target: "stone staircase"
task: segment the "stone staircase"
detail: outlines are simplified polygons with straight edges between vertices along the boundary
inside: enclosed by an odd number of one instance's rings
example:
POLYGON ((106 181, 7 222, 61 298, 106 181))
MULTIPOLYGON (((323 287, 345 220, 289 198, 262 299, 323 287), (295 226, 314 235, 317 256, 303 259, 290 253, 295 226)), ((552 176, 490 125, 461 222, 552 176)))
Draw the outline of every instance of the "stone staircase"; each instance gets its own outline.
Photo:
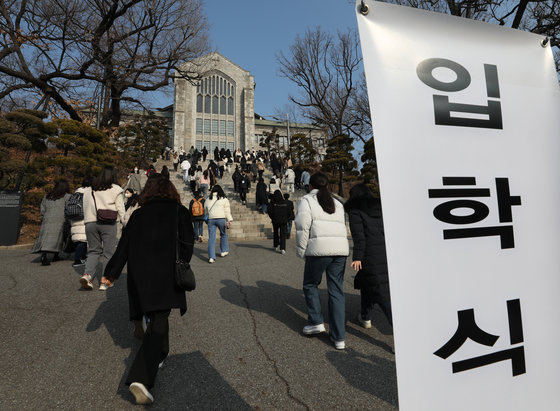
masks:
MULTIPOLYGON (((233 181, 231 177, 232 173, 225 172, 223 178, 216 181, 223 189, 230 203, 233 220, 231 227, 228 231, 228 237, 233 240, 239 241, 244 240, 252 241, 257 240, 272 239, 273 234, 271 221, 268 215, 258 210, 255 203, 256 199, 256 183, 251 183, 251 188, 247 196, 246 205, 243 205, 238 195, 234 191, 233 181)), ((193 197, 189 186, 183 183, 181 174, 173 172, 173 166, 172 161, 162 160, 160 158, 155 166, 159 173, 164 164, 169 168, 172 182, 174 183, 181 196, 182 203, 186 206, 188 206, 193 197)), ((290 200, 294 202, 294 209, 297 209, 297 203, 301 197, 306 193, 302 190, 296 190, 296 192, 290 194, 290 200)), ((266 169, 263 175, 266 184, 273 175, 270 170, 266 169)), ((208 165, 208 161, 204 162, 199 162, 204 171, 208 165)), ((292 226, 292 235, 295 235, 295 226, 292 226)), ((232 172, 236 167, 232 166, 232 172)), ((205 227, 204 232, 207 232, 205 227)))

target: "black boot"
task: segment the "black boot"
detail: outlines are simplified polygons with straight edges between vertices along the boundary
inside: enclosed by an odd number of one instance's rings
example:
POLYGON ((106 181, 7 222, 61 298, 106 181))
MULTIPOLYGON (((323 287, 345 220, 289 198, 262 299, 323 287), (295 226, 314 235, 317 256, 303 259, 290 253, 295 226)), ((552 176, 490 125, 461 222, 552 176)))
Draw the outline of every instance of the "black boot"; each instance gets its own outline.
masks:
POLYGON ((47 253, 42 253, 41 260, 41 264, 42 266, 46 266, 50 265, 50 263, 47 256, 47 253))

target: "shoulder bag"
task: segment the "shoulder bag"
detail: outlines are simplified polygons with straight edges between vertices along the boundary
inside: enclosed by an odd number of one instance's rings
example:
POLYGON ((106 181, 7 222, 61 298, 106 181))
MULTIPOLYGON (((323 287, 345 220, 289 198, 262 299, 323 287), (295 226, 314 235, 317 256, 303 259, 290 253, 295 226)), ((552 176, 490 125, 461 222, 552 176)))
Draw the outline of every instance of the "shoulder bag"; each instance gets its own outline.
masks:
POLYGON ((176 252, 175 275, 175 284, 180 290, 185 291, 193 291, 196 287, 196 282, 195 278, 194 273, 191 268, 189 263, 181 259, 179 253, 179 206, 177 208, 177 218, 176 247, 176 252))
POLYGON ((116 223, 118 214, 116 210, 104 209, 97 209, 96 201, 95 198, 94 191, 92 188, 92 194, 96 211, 96 214, 97 222, 101 224, 112 224, 116 223))
POLYGON ((217 198, 216 200, 212 205, 208 211, 208 213, 206 213, 203 217, 203 221, 208 224, 209 214, 211 210, 217 202, 218 200, 217 198))

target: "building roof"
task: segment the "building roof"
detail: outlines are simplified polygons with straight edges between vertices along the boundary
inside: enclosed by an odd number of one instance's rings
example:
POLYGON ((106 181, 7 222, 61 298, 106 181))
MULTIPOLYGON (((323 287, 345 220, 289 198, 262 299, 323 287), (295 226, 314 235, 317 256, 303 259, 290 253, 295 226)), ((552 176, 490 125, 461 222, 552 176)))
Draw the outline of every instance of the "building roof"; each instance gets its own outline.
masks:
MULTIPOLYGON (((270 126, 280 128, 286 128, 287 122, 285 121, 267 120, 259 116, 261 118, 255 118, 255 126, 270 126)), ((289 124, 290 128, 311 129, 321 130, 323 128, 307 123, 298 123, 290 121, 289 124)))
MULTIPOLYGON (((181 63, 180 66, 181 69, 188 69, 190 65, 203 64, 208 64, 212 60, 216 58, 220 58, 224 60, 231 65, 246 73, 250 75, 250 71, 243 68, 228 58, 216 51, 210 53, 192 60, 181 63)), ((209 69, 212 70, 214 65, 211 63, 209 69)))

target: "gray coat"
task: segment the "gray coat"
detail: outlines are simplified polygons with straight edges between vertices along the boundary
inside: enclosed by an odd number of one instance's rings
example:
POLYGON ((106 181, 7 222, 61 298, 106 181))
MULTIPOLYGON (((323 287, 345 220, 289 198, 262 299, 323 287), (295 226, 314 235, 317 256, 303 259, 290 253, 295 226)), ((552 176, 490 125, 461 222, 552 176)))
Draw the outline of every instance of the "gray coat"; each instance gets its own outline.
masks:
POLYGON ((65 220, 64 213, 65 204, 70 195, 65 193, 64 197, 57 200, 48 200, 45 195, 42 201, 41 206, 41 212, 42 224, 37 238, 32 249, 32 252, 58 252, 62 251, 64 238, 63 237, 63 229, 65 220))

